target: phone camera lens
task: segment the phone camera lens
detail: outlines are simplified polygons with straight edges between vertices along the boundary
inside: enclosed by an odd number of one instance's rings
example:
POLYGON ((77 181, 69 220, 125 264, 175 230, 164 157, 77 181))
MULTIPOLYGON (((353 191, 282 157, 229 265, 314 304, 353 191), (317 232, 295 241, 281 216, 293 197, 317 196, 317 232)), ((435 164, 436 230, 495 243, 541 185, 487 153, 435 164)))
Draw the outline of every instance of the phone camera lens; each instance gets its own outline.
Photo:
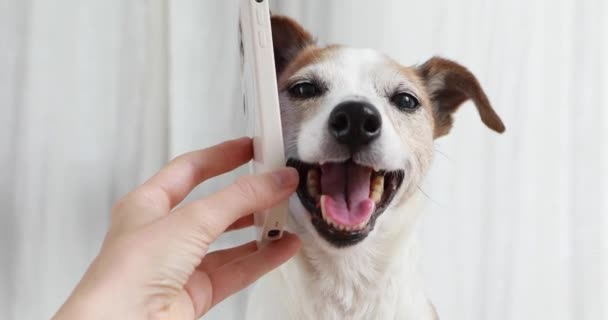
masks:
POLYGON ((261 3, 265 0, 255 0, 256 2, 261 3))
POLYGON ((267 235, 268 235, 269 238, 274 238, 278 236, 279 236, 280 232, 279 230, 273 229, 274 230, 270 230, 267 235))

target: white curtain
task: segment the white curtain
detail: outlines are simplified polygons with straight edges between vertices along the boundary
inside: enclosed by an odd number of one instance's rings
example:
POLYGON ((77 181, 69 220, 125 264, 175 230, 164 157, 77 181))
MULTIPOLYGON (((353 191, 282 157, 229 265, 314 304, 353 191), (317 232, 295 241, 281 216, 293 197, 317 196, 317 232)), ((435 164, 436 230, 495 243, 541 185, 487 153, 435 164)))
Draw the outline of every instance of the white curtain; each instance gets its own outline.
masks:
MULTIPOLYGON (((376 48, 407 64, 419 63, 437 53, 464 63, 477 75, 508 128, 501 137, 484 128, 471 105, 463 106, 451 135, 436 142, 435 164, 422 189, 429 197, 427 213, 418 226, 424 252, 422 267, 430 295, 443 319, 558 319, 608 319, 608 61, 608 22, 608 5, 602 0, 549 0, 313 1, 273 1, 273 11, 294 16, 323 42, 376 48)), ((41 319, 50 317, 67 296, 99 248, 106 229, 110 204, 178 154, 245 134, 239 112, 241 98, 237 60, 236 31, 238 1, 0 0, 0 319, 41 319)), ((208 319, 240 319, 246 292, 215 308, 208 319)), ((193 198, 214 191, 245 171, 241 170, 198 188, 193 198)), ((218 248, 245 241, 248 232, 223 238, 218 248)))

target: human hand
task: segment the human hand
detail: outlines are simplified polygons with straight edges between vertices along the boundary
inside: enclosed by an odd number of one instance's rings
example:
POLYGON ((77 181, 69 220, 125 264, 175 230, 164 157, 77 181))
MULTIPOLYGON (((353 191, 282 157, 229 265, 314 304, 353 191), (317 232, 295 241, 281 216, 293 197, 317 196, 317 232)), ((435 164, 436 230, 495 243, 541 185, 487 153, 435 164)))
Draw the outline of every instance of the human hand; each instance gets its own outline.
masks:
POLYGON ((110 227, 99 253, 70 297, 54 317, 59 319, 196 319, 225 298, 247 286, 294 255, 301 244, 295 235, 285 233, 283 239, 258 249, 255 242, 224 250, 208 253, 208 248, 223 232, 252 225, 253 219, 251 213, 271 207, 290 196, 295 191, 298 181, 297 172, 289 167, 270 174, 243 177, 227 188, 179 208, 175 208, 198 184, 210 178, 232 170, 252 159, 252 139, 244 138, 231 141, 203 150, 188 153, 177 158, 149 180, 117 202, 113 208, 110 227))

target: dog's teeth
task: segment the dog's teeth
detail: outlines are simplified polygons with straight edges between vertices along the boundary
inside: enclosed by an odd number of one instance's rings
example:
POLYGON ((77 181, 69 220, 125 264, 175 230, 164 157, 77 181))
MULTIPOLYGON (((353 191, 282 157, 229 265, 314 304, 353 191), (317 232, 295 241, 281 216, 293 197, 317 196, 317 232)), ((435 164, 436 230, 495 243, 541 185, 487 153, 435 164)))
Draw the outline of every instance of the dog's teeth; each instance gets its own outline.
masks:
POLYGON ((381 201, 382 193, 382 192, 377 190, 373 190, 370 196, 371 199, 377 204, 381 201))
POLYGON ((356 226, 349 226, 343 225, 334 221, 327 215, 325 205, 325 199, 326 195, 320 195, 319 198, 319 202, 321 210, 321 214, 323 219, 327 224, 340 231, 349 232, 361 230, 362 228, 366 226, 367 222, 367 221, 364 222, 356 226))
POLYGON ((307 190, 310 196, 316 199, 318 199, 317 198, 319 194, 319 173, 317 169, 310 169, 307 174, 307 190))
POLYGON ((381 201, 382 195, 384 191, 384 176, 376 176, 372 179, 371 183, 370 192, 370 198, 377 204, 381 201))
POLYGON ((316 199, 317 199, 318 195, 318 188, 314 187, 316 186, 311 186, 310 183, 307 187, 308 194, 312 197, 316 199))
POLYGON ((382 191, 375 191, 372 195, 371 197, 375 204, 378 205, 382 201, 382 197, 383 195, 382 191))
POLYGON ((325 195, 321 195, 320 198, 320 205, 322 216, 325 220, 326 217, 325 208, 325 201, 324 201, 326 196, 325 195))
POLYGON ((308 181, 312 181, 316 184, 318 183, 319 177, 319 171, 316 169, 310 169, 307 174, 307 177, 308 181))
POLYGON ((383 189, 384 183, 384 176, 379 175, 372 178, 371 184, 372 188, 382 187, 383 189))
POLYGON ((307 190, 309 195, 314 198, 316 199, 318 195, 318 189, 312 186, 308 185, 307 190))
POLYGON ((333 221, 330 220, 326 213, 325 203, 325 199, 326 195, 321 195, 320 198, 320 202, 319 200, 322 216, 323 220, 330 225, 333 225, 333 221))

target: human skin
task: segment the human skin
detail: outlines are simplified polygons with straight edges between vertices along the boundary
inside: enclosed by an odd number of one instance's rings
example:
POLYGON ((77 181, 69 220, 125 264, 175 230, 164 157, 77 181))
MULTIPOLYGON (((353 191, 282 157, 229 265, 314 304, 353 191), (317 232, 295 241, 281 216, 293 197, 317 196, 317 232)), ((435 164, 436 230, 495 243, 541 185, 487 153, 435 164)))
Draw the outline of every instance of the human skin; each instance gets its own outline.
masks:
POLYGON ((239 167, 252 158, 252 143, 250 138, 241 138, 177 157, 148 181, 119 200, 112 209, 110 226, 100 251, 71 295, 52 319, 196 319, 230 295, 242 289, 292 257, 299 250, 300 243, 297 237, 288 233, 280 240, 258 249, 254 241, 233 248, 208 253, 209 246, 224 232, 253 225, 251 213, 268 208, 286 199, 295 191, 298 181, 297 172, 289 167, 271 173, 242 177, 225 189, 180 207, 175 208, 195 187, 206 180, 239 167))

